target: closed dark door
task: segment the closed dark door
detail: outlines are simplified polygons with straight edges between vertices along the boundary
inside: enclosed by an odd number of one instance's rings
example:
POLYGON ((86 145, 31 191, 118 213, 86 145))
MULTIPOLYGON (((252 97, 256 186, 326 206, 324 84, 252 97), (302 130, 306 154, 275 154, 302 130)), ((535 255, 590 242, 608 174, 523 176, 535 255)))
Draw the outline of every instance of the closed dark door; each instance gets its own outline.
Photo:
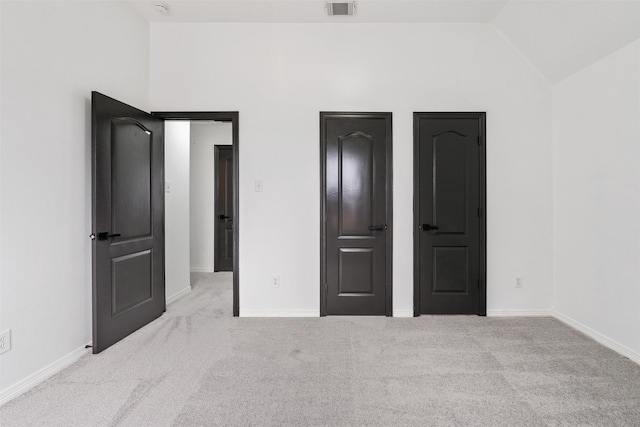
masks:
POLYGON ((98 353, 161 315, 165 309, 163 199, 164 124, 163 120, 96 92, 92 92, 92 129, 93 243, 93 352, 98 353))
POLYGON ((485 195, 484 162, 484 113, 414 113, 415 135, 415 155, 416 227, 417 301, 416 314, 485 314, 486 308, 484 288, 485 264, 485 241, 484 203, 485 195))
POLYGON ((216 193, 215 198, 217 216, 216 218, 214 262, 214 271, 233 271, 233 158, 233 153, 232 146, 215 146, 215 153, 216 181, 215 188, 216 193))
POLYGON ((391 315, 391 113, 321 113, 322 195, 322 258, 321 315, 391 315))

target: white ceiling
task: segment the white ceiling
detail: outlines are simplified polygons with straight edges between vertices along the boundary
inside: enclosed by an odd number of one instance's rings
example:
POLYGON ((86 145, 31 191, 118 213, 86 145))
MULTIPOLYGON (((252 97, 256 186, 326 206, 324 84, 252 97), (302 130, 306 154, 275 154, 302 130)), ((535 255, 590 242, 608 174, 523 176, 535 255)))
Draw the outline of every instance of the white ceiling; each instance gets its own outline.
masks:
POLYGON ((358 0, 356 16, 327 17, 324 0, 127 0, 148 22, 208 22, 249 23, 492 23, 553 83, 561 80, 640 37, 640 0, 388 0, 358 0), (169 13, 165 15, 157 12, 154 5, 160 2, 168 7, 169 13))

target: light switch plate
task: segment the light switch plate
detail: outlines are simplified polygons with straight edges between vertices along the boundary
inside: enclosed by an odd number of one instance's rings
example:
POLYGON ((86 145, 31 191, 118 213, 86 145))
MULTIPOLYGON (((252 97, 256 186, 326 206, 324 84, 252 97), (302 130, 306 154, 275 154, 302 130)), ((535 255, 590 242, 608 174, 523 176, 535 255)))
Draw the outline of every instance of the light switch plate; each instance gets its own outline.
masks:
POLYGON ((255 180, 255 192, 263 192, 263 181, 261 180, 255 180))

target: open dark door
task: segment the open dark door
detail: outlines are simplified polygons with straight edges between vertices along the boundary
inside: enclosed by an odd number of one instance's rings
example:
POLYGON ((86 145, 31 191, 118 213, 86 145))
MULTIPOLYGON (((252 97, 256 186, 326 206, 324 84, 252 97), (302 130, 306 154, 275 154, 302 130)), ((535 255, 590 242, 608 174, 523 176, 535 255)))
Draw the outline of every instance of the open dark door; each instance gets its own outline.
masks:
POLYGON ((415 265, 414 314, 486 314, 486 273, 485 156, 485 113, 414 113, 414 147, 415 235, 415 265))
POLYGON ((233 271, 233 176, 233 147, 228 145, 215 145, 215 196, 216 216, 214 262, 214 271, 233 271))
POLYGON ((164 256, 164 190, 163 186, 164 140, 164 125, 161 119, 96 92, 92 92, 92 210, 93 228, 92 241, 93 309, 93 353, 98 353, 160 316, 165 309, 164 256))

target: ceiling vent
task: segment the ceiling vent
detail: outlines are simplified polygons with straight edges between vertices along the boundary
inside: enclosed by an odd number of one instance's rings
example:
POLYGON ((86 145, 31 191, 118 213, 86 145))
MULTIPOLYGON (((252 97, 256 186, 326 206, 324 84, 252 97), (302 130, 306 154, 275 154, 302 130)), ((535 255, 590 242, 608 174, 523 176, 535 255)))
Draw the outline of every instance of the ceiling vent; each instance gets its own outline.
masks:
POLYGON ((350 16, 355 14, 356 8, 356 2, 327 2, 326 5, 327 12, 329 16, 350 16))

